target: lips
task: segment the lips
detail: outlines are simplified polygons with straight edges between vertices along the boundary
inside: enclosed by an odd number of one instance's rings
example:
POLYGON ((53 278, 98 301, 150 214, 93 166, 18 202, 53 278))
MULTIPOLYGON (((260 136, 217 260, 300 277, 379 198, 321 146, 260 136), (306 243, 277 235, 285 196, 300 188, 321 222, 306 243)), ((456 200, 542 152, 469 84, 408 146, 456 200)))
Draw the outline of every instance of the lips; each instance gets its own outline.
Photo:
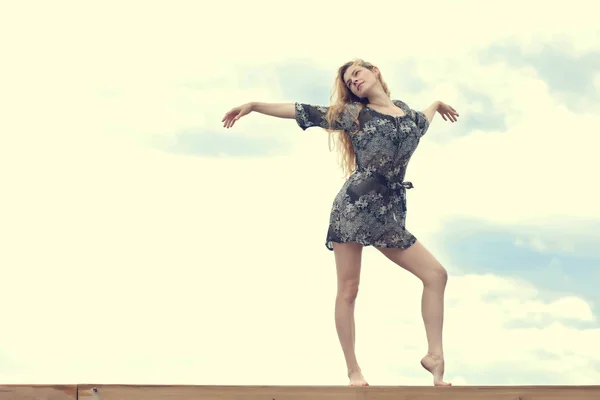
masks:
POLYGON ((359 83, 361 84, 357 85, 357 90, 361 91, 360 90, 361 86, 362 88, 363 83, 359 83))

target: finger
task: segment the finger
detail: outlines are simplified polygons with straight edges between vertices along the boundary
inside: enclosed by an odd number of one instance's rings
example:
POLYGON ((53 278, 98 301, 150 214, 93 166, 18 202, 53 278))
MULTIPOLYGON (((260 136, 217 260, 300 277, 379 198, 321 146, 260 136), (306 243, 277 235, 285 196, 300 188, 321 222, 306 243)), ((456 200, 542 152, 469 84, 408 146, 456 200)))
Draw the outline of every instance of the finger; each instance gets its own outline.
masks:
POLYGON ((226 112, 225 117, 224 115, 223 121, 224 121, 229 118, 230 118, 234 110, 228 110, 230 111, 226 112))

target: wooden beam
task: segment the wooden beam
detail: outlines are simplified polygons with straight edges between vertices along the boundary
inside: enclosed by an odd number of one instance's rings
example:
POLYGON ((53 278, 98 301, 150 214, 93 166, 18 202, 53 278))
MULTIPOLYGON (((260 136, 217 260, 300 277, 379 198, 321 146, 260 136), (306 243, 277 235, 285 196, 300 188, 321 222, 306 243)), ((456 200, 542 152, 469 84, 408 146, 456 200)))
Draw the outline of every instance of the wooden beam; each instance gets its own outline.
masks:
POLYGON ((78 390, 77 385, 0 385, 0 400, 77 400, 77 396, 78 390))
POLYGON ((387 386, 356 387, 334 386, 188 386, 144 385, 79 385, 78 400, 85 400, 251 400, 439 400, 571 400, 600 400, 600 386, 528 386, 460 387, 405 387, 387 386))

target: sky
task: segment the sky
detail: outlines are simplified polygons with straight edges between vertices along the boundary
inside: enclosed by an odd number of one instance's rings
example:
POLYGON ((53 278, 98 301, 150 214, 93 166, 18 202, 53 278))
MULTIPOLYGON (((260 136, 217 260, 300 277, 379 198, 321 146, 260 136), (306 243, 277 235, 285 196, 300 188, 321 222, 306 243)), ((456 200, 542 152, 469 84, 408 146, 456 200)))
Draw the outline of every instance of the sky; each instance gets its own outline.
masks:
MULTIPOLYGON (((446 379, 456 385, 579 385, 600 383, 600 249, 600 196, 597 185, 600 114, 600 36, 592 1, 483 3, 471 0, 412 2, 315 1, 286 4, 272 0, 216 2, 83 2, 59 0, 3 3, 0 7, 0 43, 4 62, 0 74, 0 175, 3 191, 0 207, 0 253, 2 325, 0 332, 0 383, 84 383, 242 385, 346 385, 347 375, 332 316, 336 287, 333 253, 324 247, 331 202, 344 181, 335 152, 329 152, 327 133, 316 127, 303 132, 294 121, 249 114, 227 131, 220 122, 226 111, 248 101, 328 104, 336 69, 347 60, 362 58, 378 65, 394 97, 420 110, 439 99, 451 105, 460 113, 459 123, 450 124, 437 115, 409 165, 407 177, 416 187, 408 193, 408 228, 449 270, 444 331, 446 379)), ((417 363, 427 350, 420 310, 421 282, 371 248, 366 248, 356 314, 358 359, 370 385, 431 385, 431 377, 417 363)))

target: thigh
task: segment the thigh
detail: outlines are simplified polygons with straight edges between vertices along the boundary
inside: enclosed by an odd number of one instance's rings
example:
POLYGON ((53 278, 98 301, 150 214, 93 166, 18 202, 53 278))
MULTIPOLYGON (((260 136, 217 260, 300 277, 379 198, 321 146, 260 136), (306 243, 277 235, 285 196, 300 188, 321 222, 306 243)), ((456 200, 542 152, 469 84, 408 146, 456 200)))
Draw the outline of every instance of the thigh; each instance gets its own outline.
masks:
POLYGON ((431 277, 438 277, 447 273, 441 264, 427 249, 421 242, 417 241, 407 249, 389 248, 377 248, 382 253, 389 259, 395 263, 413 274, 423 281, 431 277))
POLYGON ((338 283, 344 283, 353 282, 357 284, 360 279, 360 275, 362 256, 362 252, 363 246, 358 243, 333 243, 333 249, 335 257, 338 283))

